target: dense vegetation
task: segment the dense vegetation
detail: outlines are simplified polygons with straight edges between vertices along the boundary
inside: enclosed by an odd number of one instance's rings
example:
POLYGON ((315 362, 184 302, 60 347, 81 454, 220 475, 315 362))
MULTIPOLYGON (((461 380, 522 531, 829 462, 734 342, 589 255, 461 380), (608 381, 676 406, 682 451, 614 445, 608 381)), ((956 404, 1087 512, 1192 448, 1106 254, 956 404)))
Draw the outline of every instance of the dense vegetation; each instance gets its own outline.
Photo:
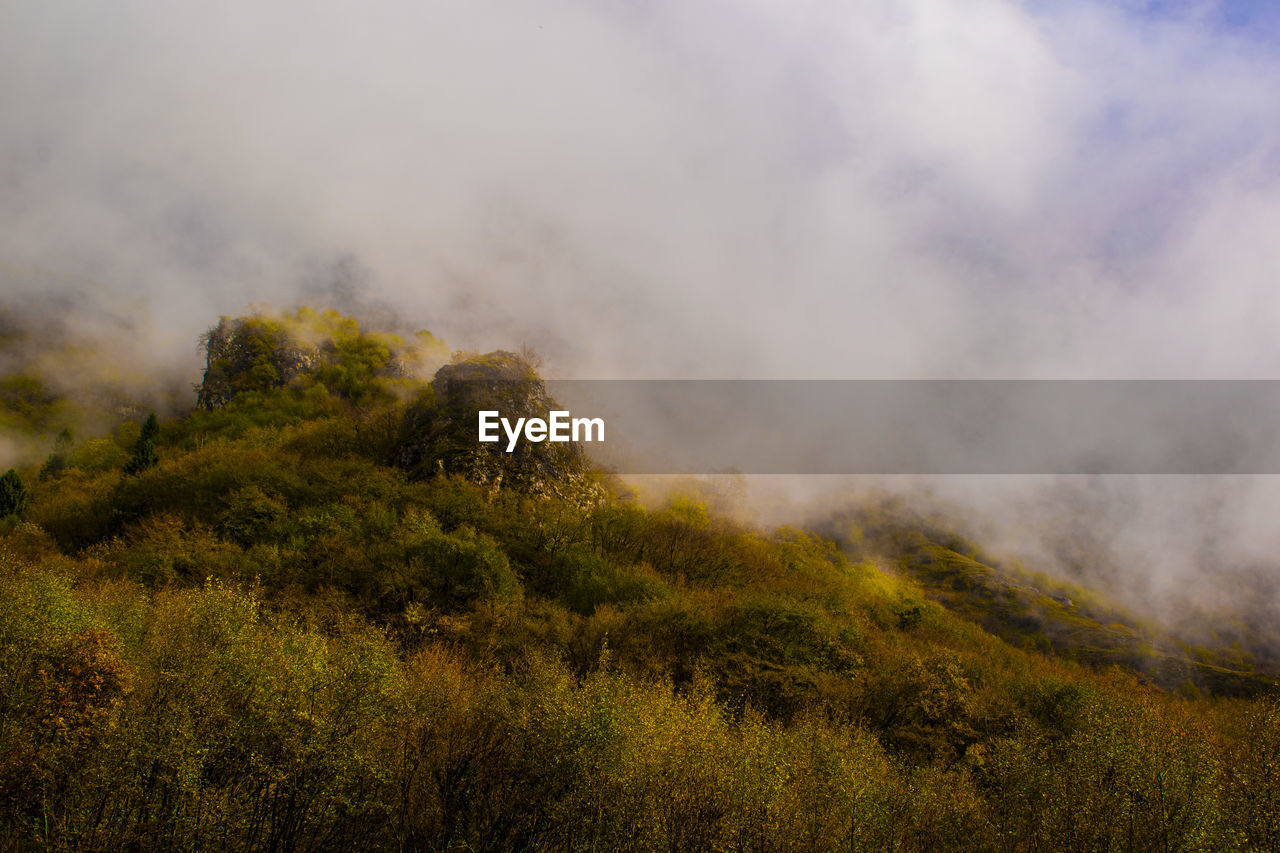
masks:
MULTIPOLYGON (((1280 710, 1262 674, 1239 671, 1224 692, 1189 668, 1168 684, 1124 656, 1082 656, 1061 640, 976 605, 951 578, 981 574, 981 555, 935 530, 887 522, 843 546, 801 530, 754 531, 718 517, 692 496, 645 510, 605 475, 530 459, 500 477, 432 456, 448 444, 449 405, 414 370, 440 348, 434 339, 367 334, 347 318, 309 313, 225 321, 213 330, 199 409, 149 426, 128 420, 107 436, 57 439, 58 412, 21 414, 47 434, 51 457, 13 472, 22 488, 0 530, 0 835, 6 847, 93 850, 1271 850, 1280 849, 1280 710)), ((1071 606, 1073 619, 1096 623, 1104 611, 1071 606)), ((472 372, 496 360, 460 355, 472 372)))
MULTIPOLYGON (((1280 665, 1280 649, 1273 615, 1269 624, 1251 624, 1244 614, 1206 614, 1203 609, 1191 610, 1175 625, 1141 617, 1078 584, 990 559, 976 543, 960 535, 937 514, 911 508, 901 497, 886 497, 840 508, 814 527, 854 558, 880 559, 916 582, 931 599, 1015 645, 1052 652, 1061 657, 1099 666, 1115 664, 1143 674, 1163 687, 1185 693, 1250 696, 1274 689, 1280 665), (1189 631, 1185 623, 1191 615, 1202 620, 1189 631)), ((1242 588, 1241 599, 1263 590, 1242 588)))

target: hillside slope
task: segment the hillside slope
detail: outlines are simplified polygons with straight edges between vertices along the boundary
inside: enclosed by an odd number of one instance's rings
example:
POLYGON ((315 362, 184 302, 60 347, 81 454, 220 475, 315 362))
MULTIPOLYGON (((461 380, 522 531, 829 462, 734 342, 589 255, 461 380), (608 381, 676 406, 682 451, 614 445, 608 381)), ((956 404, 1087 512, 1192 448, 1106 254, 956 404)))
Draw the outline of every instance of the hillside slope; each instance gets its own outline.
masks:
POLYGON ((1202 693, 1249 696, 1274 690, 1280 669, 1275 630, 1246 630, 1238 637, 1204 640, 1205 629, 1197 632, 1197 643, 1188 642, 1177 628, 1142 618, 1083 586, 990 559, 980 547, 937 518, 922 517, 897 500, 887 498, 837 511, 815 527, 853 557, 877 558, 891 571, 916 581, 928 598, 1011 643, 1097 667, 1116 665, 1144 675, 1163 687, 1192 695, 1202 693), (1242 654, 1240 640, 1257 653, 1242 654))
MULTIPOLYGON (((1233 670, 1224 695, 1192 666, 1164 689, 1160 669, 1120 652, 1090 657, 1107 615, 1078 604, 1037 604, 1036 625, 1004 630, 1039 600, 960 547, 918 529, 911 543, 859 553, 801 529, 759 531, 729 522, 688 498, 648 511, 582 459, 528 458, 502 477, 447 453, 473 424, 406 362, 409 339, 368 333, 344 317, 309 313, 228 321, 215 336, 198 408, 160 422, 153 438, 135 421, 60 449, 62 464, 20 468, 31 507, 0 530, 0 835, 12 849, 549 850, 1271 850, 1280 840, 1280 778, 1272 770, 1280 745, 1280 713, 1265 675, 1233 670), (306 328, 314 358, 280 358, 306 328), (245 329, 255 330, 231 359, 226 342, 245 329)), ((461 357, 435 377, 513 368, 508 355, 461 357)))

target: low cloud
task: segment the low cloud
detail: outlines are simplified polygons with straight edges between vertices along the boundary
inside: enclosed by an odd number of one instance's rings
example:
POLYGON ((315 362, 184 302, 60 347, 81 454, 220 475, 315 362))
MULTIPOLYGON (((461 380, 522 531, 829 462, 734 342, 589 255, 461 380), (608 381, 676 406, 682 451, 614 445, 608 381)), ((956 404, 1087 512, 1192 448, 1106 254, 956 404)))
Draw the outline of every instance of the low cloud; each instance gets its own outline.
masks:
POLYGON ((1274 225, 1279 223, 1277 61, 1270 48, 1191 12, 1158 19, 1114 4, 981 1, 613 3, 386 2, 358 14, 343 4, 211 4, 198 9, 142 0, 118 4, 13 2, 0 15, 0 99, 7 117, 0 135, 6 190, 0 203, 0 271, 10 288, 31 287, 29 270, 89 281, 109 294, 147 299, 151 333, 163 346, 185 346, 212 317, 264 299, 287 305, 355 261, 364 298, 394 305, 470 349, 524 340, 543 345, 561 375, 873 377, 1004 376, 1272 376, 1279 356, 1264 324, 1273 310, 1274 225))

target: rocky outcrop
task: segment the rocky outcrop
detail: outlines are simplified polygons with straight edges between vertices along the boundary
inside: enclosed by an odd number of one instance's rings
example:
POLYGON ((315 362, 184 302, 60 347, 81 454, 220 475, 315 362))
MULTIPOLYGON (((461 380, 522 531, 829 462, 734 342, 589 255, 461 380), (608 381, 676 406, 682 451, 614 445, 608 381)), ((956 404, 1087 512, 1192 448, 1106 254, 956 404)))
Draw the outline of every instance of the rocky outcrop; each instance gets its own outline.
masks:
POLYGON ((419 479, 442 474, 459 474, 477 483, 514 488, 531 494, 564 498, 581 505, 597 502, 606 494, 581 447, 577 443, 519 442, 512 452, 506 451, 506 442, 482 443, 478 441, 478 413, 483 410, 498 410, 505 418, 547 418, 551 410, 561 408, 546 390, 544 382, 524 359, 512 352, 498 351, 486 354, 466 356, 436 371, 430 393, 407 411, 394 463, 419 479))
POLYGON ((224 316, 204 337, 207 361, 202 383, 197 390, 197 407, 211 409, 226 405, 239 393, 246 391, 259 391, 285 386, 299 375, 314 368, 319 360, 317 348, 301 345, 280 325, 255 317, 230 319, 224 316))
POLYGON ((197 406, 208 409, 225 406, 242 393, 267 391, 313 381, 356 405, 387 401, 395 395, 388 389, 396 383, 410 384, 447 358, 447 347, 428 332, 420 331, 406 339, 396 334, 362 331, 355 320, 330 311, 320 313, 301 308, 295 315, 257 315, 232 319, 225 317, 203 336, 207 358, 203 381, 197 389, 197 406))

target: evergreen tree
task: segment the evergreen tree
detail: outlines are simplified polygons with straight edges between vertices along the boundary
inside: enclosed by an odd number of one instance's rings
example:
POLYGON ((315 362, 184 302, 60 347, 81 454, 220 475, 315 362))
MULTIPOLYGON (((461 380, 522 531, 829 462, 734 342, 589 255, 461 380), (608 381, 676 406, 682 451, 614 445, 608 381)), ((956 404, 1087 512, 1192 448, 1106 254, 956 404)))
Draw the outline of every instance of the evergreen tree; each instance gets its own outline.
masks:
POLYGON ((64 428, 56 438, 53 450, 44 463, 39 474, 39 479, 43 481, 58 475, 65 469, 70 451, 74 441, 73 436, 69 428, 64 428))
POLYGON ((0 519, 12 515, 22 517, 30 505, 30 496, 25 486, 17 472, 11 468, 0 478, 0 519))
POLYGON ((137 441, 134 446, 132 456, 125 465, 123 470, 126 475, 134 475, 155 466, 160 461, 155 445, 155 441, 158 436, 159 428, 156 416, 153 411, 144 423, 137 441))

